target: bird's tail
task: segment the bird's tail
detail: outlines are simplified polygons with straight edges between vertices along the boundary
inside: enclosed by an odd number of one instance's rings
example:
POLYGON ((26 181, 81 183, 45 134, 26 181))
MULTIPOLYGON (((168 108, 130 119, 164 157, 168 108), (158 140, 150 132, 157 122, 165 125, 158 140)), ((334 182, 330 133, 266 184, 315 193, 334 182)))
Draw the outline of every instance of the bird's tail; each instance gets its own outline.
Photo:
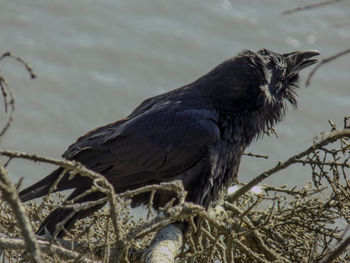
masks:
MULTIPOLYGON (((49 234, 54 236, 58 238, 62 238, 65 235, 66 231, 73 227, 76 220, 82 218, 86 217, 92 214, 96 211, 104 206, 106 202, 103 202, 84 209, 61 208, 57 208, 52 211, 45 219, 41 224, 36 234, 41 235, 49 234)), ((73 204, 78 204, 91 201, 96 201, 106 196, 100 192, 92 192, 74 201, 73 204)), ((67 201, 71 200, 77 197, 82 194, 90 188, 88 187, 82 187, 74 190, 71 194, 67 199, 67 201)))
MULTIPOLYGON (((38 182, 19 192, 19 195, 22 202, 25 202, 48 194, 50 189, 59 177, 64 171, 64 168, 60 167, 38 182)), ((72 178, 70 178, 70 174, 67 172, 61 179, 57 184, 57 185, 53 192, 61 191, 74 188, 81 186, 89 185, 92 182, 89 178, 78 175, 76 175, 72 178)))

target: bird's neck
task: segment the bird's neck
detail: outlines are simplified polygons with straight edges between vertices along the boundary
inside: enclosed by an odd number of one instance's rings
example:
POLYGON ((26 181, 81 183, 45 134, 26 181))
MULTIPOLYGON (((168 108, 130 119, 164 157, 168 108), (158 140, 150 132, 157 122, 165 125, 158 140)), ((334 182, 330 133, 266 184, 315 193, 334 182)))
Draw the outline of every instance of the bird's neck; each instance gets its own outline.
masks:
POLYGON ((238 112, 234 110, 228 110, 227 108, 218 110, 222 121, 223 125, 222 129, 224 138, 228 139, 240 144, 245 148, 255 139, 262 135, 267 131, 271 129, 275 124, 283 119, 284 115, 285 108, 283 104, 266 105, 266 107, 256 111, 250 112, 238 112))

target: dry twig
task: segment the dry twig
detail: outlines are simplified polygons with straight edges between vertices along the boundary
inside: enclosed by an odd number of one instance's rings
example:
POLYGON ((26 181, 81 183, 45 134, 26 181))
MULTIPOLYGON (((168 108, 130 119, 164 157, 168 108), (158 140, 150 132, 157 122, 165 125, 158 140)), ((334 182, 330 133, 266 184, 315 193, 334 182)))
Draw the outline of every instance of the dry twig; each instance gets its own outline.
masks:
POLYGON ((330 57, 326 58, 322 60, 318 64, 310 73, 308 77, 305 85, 308 86, 310 85, 311 79, 318 69, 323 65, 331 61, 336 59, 341 56, 343 56, 349 53, 350 53, 350 48, 349 48, 334 55, 330 57))
POLYGON ((328 0, 320 2, 310 4, 295 8, 287 10, 283 12, 282 11, 282 15, 286 15, 294 13, 300 11, 308 10, 324 6, 338 2, 342 1, 344 0, 328 0))

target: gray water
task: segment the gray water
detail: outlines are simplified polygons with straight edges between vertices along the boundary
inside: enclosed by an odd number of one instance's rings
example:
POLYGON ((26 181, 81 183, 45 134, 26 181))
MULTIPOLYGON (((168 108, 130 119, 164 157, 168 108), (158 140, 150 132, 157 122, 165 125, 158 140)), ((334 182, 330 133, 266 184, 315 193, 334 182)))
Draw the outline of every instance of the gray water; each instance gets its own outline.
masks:
MULTIPOLYGON (((16 98, 16 109, 12 126, 1 142, 1 148, 23 151, 56 158, 79 136, 91 129, 123 118, 145 98, 185 85, 207 72, 223 60, 232 56, 244 49, 256 50, 266 48, 276 51, 285 52, 301 49, 318 49, 323 58, 350 47, 350 25, 336 27, 332 25, 350 21, 350 1, 345 1, 329 6, 286 16, 280 15, 284 10, 314 1, 260 0, 241 1, 215 0, 144 0, 140 1, 130 0, 62 0, 58 1, 36 0, 0 0, 0 54, 10 51, 29 62, 40 78, 31 81, 24 69, 17 63, 7 59, 0 63, 1 73, 6 76, 16 98)), ((302 73, 302 88, 299 92, 299 106, 297 110, 290 109, 285 120, 275 127, 280 138, 266 137, 252 144, 248 151, 270 155, 268 161, 245 157, 240 168, 239 180, 245 182, 293 154, 305 149, 319 132, 329 130, 328 120, 332 119, 341 126, 343 116, 350 114, 350 56, 348 55, 322 67, 313 79, 310 87, 303 88, 309 70, 302 73)), ((24 185, 30 184, 46 175, 53 167, 46 165, 33 164, 27 161, 13 161, 9 167, 10 176, 14 182, 24 175, 24 185)), ((270 178, 268 182, 274 184, 302 185, 310 180, 309 170, 294 167, 270 178)), ((6 119, 2 113, 1 124, 6 119)))

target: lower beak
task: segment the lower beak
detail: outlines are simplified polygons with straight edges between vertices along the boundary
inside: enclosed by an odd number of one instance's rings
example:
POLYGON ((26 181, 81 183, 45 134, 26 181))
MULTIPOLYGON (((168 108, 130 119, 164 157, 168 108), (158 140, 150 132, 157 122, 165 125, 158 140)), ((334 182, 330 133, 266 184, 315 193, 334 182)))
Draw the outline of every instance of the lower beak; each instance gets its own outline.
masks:
POLYGON ((294 74, 299 72, 301 70, 314 64, 319 62, 319 60, 317 59, 311 59, 311 58, 320 54, 320 52, 316 50, 306 50, 304 51, 298 51, 290 53, 285 54, 283 55, 290 59, 289 60, 291 64, 291 67, 290 74, 294 74))

